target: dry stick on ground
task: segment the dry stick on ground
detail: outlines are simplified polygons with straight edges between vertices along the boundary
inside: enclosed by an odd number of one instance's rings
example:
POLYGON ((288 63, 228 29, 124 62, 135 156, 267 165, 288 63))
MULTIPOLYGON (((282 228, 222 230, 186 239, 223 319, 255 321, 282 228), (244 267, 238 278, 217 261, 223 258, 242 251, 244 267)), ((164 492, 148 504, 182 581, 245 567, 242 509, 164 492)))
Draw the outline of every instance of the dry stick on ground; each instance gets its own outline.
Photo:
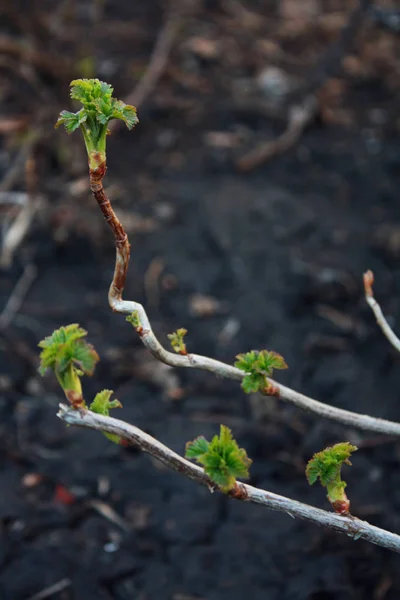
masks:
POLYGON ((290 95, 288 101, 291 106, 289 110, 288 124, 284 132, 277 139, 261 143, 258 147, 252 150, 236 161, 236 166, 240 172, 246 172, 255 168, 292 147, 299 139, 307 125, 315 115, 318 108, 318 104, 315 94, 325 81, 339 70, 343 58, 350 50, 356 33, 360 26, 371 4, 371 0, 359 0, 358 6, 351 14, 349 20, 336 41, 328 50, 325 56, 311 72, 302 86, 290 95))
POLYGON ((23 240, 28 231, 38 209, 40 201, 36 193, 36 162, 34 156, 34 143, 29 146, 30 157, 29 155, 25 162, 25 176, 28 195, 28 202, 23 207, 5 234, 0 253, 0 267, 8 267, 11 265, 14 253, 23 240))
POLYGON ((302 104, 295 105, 290 108, 287 128, 282 134, 275 139, 261 144, 236 161, 236 167, 241 172, 247 172, 266 162, 275 156, 283 153, 294 145, 303 133, 304 129, 315 114, 317 107, 316 97, 309 95, 302 104))
POLYGON ((395 349, 400 353, 400 339, 395 334, 384 316, 379 304, 375 299, 373 293, 374 273, 370 270, 364 274, 364 285, 366 301, 372 310, 376 318, 376 320, 384 335, 395 349))
MULTIPOLYGON (((135 89, 124 99, 125 103, 139 107, 144 101, 157 84, 166 66, 168 58, 172 48, 173 43, 180 28, 182 19, 177 9, 171 9, 170 13, 167 17, 163 26, 158 36, 148 65, 146 70, 135 89)), ((108 125, 111 132, 116 131, 121 125, 121 121, 115 120, 108 125)))
MULTIPOLYGON (((381 529, 352 516, 345 516, 319 509, 302 503, 237 481, 235 487, 226 494, 236 499, 262 505, 272 510, 286 513, 293 518, 297 517, 328 528, 340 533, 344 533, 354 539, 362 539, 393 551, 400 553, 400 536, 381 529)), ((115 434, 159 460, 169 468, 209 488, 210 491, 222 491, 208 476, 201 468, 185 459, 151 436, 134 426, 114 418, 101 415, 85 410, 78 410, 60 403, 58 417, 68 424, 108 433, 115 434)))
MULTIPOLYGON (((168 351, 160 343, 152 330, 148 316, 143 306, 139 302, 122 300, 122 295, 125 283, 130 255, 130 244, 126 233, 121 223, 115 214, 111 204, 104 190, 102 181, 106 170, 105 163, 101 167, 90 171, 90 182, 91 190, 106 220, 113 231, 116 247, 116 260, 113 279, 109 291, 108 298, 110 306, 114 312, 130 314, 136 311, 140 322, 139 334, 143 343, 156 358, 167 365, 175 367, 196 368, 209 371, 220 377, 241 381, 245 375, 243 371, 233 366, 211 358, 191 353, 185 356, 168 351)), ((351 427, 382 434, 392 435, 400 437, 400 423, 390 421, 337 408, 312 399, 273 380, 268 378, 270 394, 318 416, 332 420, 351 427)))
POLYGON ((2 331, 8 327, 12 322, 15 316, 19 310, 31 286, 37 275, 37 267, 31 263, 26 266, 22 274, 10 296, 4 308, 0 314, 0 331, 2 331))

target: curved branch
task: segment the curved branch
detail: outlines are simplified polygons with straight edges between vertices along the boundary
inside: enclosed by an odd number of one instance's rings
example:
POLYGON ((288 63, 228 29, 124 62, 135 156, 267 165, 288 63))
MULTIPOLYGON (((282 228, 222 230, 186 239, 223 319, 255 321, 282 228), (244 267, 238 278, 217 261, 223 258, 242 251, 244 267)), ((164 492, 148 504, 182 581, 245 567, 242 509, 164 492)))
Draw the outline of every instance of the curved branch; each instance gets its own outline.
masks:
MULTIPOLYGON (((355 539, 362 539, 393 551, 400 553, 400 536, 381 529, 352 516, 344 516, 322 510, 294 500, 237 481, 235 488, 226 494, 236 499, 262 505, 269 509, 285 513, 294 518, 296 517, 347 535, 355 539)), ((159 460, 169 468, 209 488, 211 492, 222 490, 215 484, 201 468, 185 459, 151 436, 134 426, 114 418, 96 414, 87 410, 79 410, 60 404, 57 416, 68 424, 118 435, 135 446, 159 460)))
POLYGON ((386 319, 378 303, 375 299, 373 293, 374 273, 370 270, 365 273, 363 278, 364 282, 365 297, 368 304, 374 313, 376 320, 384 335, 395 349, 400 353, 400 340, 393 331, 386 319))
MULTIPOLYGON (((116 260, 114 274, 108 296, 109 304, 113 311, 120 313, 130 314, 136 311, 140 322, 139 334, 143 343, 155 358, 168 365, 174 367, 194 368, 209 371, 220 377, 241 381, 245 375, 243 371, 215 359, 195 354, 179 355, 165 349, 158 340, 151 327, 150 321, 144 308, 140 303, 123 300, 122 296, 130 257, 130 246, 126 232, 115 214, 110 201, 104 191, 102 181, 105 171, 105 165, 100 174, 90 172, 91 190, 114 234, 116 249, 116 260)), ((400 437, 400 423, 360 414, 331 406, 315 400, 281 384, 272 379, 268 379, 270 394, 294 405, 310 413, 359 429, 376 433, 400 437)))

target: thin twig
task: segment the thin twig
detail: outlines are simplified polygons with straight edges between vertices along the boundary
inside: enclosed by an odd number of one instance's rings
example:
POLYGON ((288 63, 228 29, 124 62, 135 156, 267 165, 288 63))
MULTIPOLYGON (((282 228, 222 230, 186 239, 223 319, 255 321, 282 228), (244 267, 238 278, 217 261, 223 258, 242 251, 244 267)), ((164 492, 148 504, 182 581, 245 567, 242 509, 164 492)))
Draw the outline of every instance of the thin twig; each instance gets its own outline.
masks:
POLYGON ((174 41, 181 24, 181 17, 173 10, 166 20, 158 36, 148 65, 146 70, 135 89, 127 97, 124 101, 128 104, 132 104, 137 107, 141 106, 160 78, 165 68, 174 41))
MULTIPOLYGON (((124 103, 137 107, 141 106, 150 93, 156 86, 166 66, 172 47, 174 41, 181 25, 181 15, 175 10, 171 10, 158 36, 146 70, 133 91, 124 98, 124 103)), ((115 120, 110 123, 109 128, 111 132, 116 131, 121 125, 121 121, 115 120)))
POLYGON ((277 139, 262 143, 254 149, 235 162, 240 172, 247 172, 266 162, 272 158, 285 152, 296 144, 306 127, 317 111, 318 103, 315 95, 329 77, 331 77, 340 69, 343 58, 350 50, 356 34, 371 4, 371 0, 359 0, 358 5, 350 15, 348 22, 338 38, 328 50, 325 55, 311 71, 303 84, 293 91, 287 101, 291 106, 288 117, 288 124, 284 132, 277 139))
MULTIPOLYGON (((1 247, 0 262, 0 267, 8 267, 12 262, 13 256, 16 250, 23 240, 28 231, 36 213, 39 207, 40 200, 37 196, 36 191, 37 185, 36 162, 32 150, 32 141, 28 146, 30 154, 25 161, 25 175, 28 197, 28 201, 16 217, 4 236, 3 242, 1 247)), ((36 141, 35 135, 33 140, 36 141)))
MULTIPOLYGON (((294 518, 296 517, 347 535, 355 539, 362 539, 385 548, 400 553, 400 536, 378 528, 353 516, 344 516, 322 510, 288 498, 242 483, 236 483, 236 487, 227 494, 239 500, 260 504, 272 510, 283 512, 294 518)), ((212 491, 222 491, 208 476, 201 468, 188 461, 154 438, 136 427, 122 421, 85 410, 78 410, 60 403, 58 417, 68 424, 115 434, 159 460, 169 468, 207 487, 212 491)))
MULTIPOLYGON (((217 376, 239 381, 243 379, 245 373, 237 368, 214 359, 196 354, 180 355, 166 350, 161 344, 152 330, 148 316, 143 306, 138 302, 122 300, 122 296, 130 257, 130 246, 127 234, 114 212, 110 201, 105 193, 102 182, 106 167, 104 165, 95 172, 90 172, 91 190, 102 211, 103 215, 113 231, 116 247, 116 260, 113 279, 109 291, 108 298, 110 306, 114 312, 130 314, 136 311, 140 322, 139 334, 143 343, 156 358, 169 366, 176 367, 195 368, 212 372, 217 376)), ((337 408, 317 401, 278 383, 272 379, 268 379, 268 387, 275 396, 309 412, 324 418, 339 422, 347 426, 382 434, 392 435, 400 437, 400 423, 390 421, 337 408)))
POLYGON ((29 600, 44 600, 58 593, 71 586, 72 581, 68 578, 64 578, 58 582, 45 588, 39 592, 30 597, 29 600))
POLYGON ((9 228, 4 238, 0 255, 0 267, 7 267, 11 265, 15 251, 21 243, 28 231, 39 206, 38 199, 30 200, 20 211, 9 228))
POLYGON ((0 331, 2 331, 9 326, 20 308, 26 295, 37 275, 37 267, 33 264, 28 264, 25 268, 22 275, 18 281, 3 310, 0 314, 0 331))
POLYGON ((376 318, 376 320, 384 335, 395 349, 400 353, 400 340, 393 331, 386 319, 378 303, 375 299, 373 293, 374 273, 370 270, 365 273, 363 278, 364 280, 365 297, 368 304, 372 310, 376 318))
POLYGON ((305 128, 315 114, 317 109, 317 102, 314 96, 309 95, 302 104, 292 106, 290 110, 287 127, 281 135, 273 140, 262 143, 236 161, 236 166, 240 172, 247 172, 266 162, 275 156, 282 154, 295 145, 302 134, 305 128))

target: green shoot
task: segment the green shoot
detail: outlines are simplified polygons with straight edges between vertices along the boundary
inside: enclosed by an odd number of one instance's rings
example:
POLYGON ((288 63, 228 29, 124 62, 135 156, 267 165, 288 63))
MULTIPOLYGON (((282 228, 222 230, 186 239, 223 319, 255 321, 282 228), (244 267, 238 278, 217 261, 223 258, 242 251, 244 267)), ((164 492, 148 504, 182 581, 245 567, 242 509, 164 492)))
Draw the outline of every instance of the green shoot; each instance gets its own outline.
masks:
POLYGON ((78 79, 70 83, 71 90, 70 94, 72 99, 79 101, 83 107, 75 113, 62 110, 55 126, 59 127, 62 123, 69 135, 79 127, 82 132, 88 155, 90 169, 94 170, 106 162, 106 138, 108 131, 107 125, 111 119, 120 119, 125 123, 128 129, 132 129, 138 122, 136 111, 135 107, 128 105, 112 97, 113 87, 108 84, 97 79, 78 79))
POLYGON ((39 372, 43 376, 48 368, 53 370, 66 396, 73 406, 78 407, 84 407, 85 405, 82 395, 82 388, 80 378, 84 375, 92 375, 96 364, 99 359, 98 355, 92 346, 83 339, 88 333, 76 324, 71 324, 54 331, 51 336, 47 337, 38 344, 42 351, 40 355, 40 363, 39 372))
MULTIPOLYGON (((92 402, 89 407, 92 412, 106 416, 109 416, 111 409, 117 408, 121 408, 122 404, 116 399, 110 401, 110 398, 113 393, 113 390, 103 390, 97 394, 92 402)), ((119 435, 103 432, 106 437, 114 443, 119 444, 121 439, 119 435)))
POLYGON ((335 511, 341 514, 349 513, 350 503, 344 491, 347 484, 341 478, 341 468, 343 464, 351 465, 349 458, 353 452, 357 450, 357 447, 352 445, 348 442, 342 442, 316 453, 308 463, 306 469, 306 476, 309 484, 312 485, 319 479, 322 486, 327 488, 327 496, 335 511))
POLYGON ((227 426, 220 425, 220 436, 214 436, 210 443, 202 435, 193 441, 186 444, 186 449, 185 456, 190 459, 194 459, 203 466, 205 472, 209 475, 210 479, 218 485, 222 491, 227 492, 231 490, 235 487, 237 476, 246 480, 249 476, 249 467, 252 461, 247 456, 246 451, 238 446, 237 442, 233 439, 231 431, 227 426))
POLYGON ((187 333, 187 329, 181 328, 170 334, 167 336, 170 341, 172 347, 175 352, 182 355, 187 355, 186 345, 184 342, 184 337, 187 333))
POLYGON ((139 312, 136 310, 126 317, 126 321, 132 325, 135 328, 138 333, 141 333, 143 329, 141 323, 139 315, 139 312))
POLYGON ((242 388, 246 393, 250 393, 260 391, 264 391, 267 387, 267 377, 271 377, 274 369, 286 369, 287 365, 282 356, 275 352, 266 350, 258 351, 254 350, 243 354, 237 355, 237 359, 235 366, 246 373, 242 381, 242 388))

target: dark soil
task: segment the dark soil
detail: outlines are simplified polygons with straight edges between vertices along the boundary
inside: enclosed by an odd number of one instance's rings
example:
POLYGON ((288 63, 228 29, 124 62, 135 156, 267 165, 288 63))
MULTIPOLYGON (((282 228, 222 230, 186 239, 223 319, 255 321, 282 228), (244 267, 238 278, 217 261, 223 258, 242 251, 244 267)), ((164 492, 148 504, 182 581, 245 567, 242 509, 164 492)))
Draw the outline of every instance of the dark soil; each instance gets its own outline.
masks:
MULTIPOLYGON (((77 322, 85 328, 102 359, 93 378, 84 382, 87 399, 103 388, 112 388, 124 407, 117 414, 183 454, 185 442, 201 434, 211 437, 224 422, 253 460, 250 483, 329 510, 322 488, 309 488, 303 472, 310 455, 329 444, 347 439, 360 447, 346 478, 354 514, 390 531, 400 532, 400 445, 392 439, 365 434, 313 417, 272 398, 246 396, 237 384, 216 379, 206 372, 166 370, 145 352, 132 327, 108 308, 107 293, 113 270, 114 252, 112 236, 88 193, 84 152, 78 135, 69 138, 51 128, 61 108, 69 108, 68 81, 80 74, 76 60, 90 56, 101 78, 112 81, 123 98, 145 68, 163 19, 163 3, 106 2, 95 23, 90 11, 96 3, 33 2, 7 9, 6 35, 28 43, 56 61, 71 60, 71 72, 55 74, 21 56, 4 58, 26 67, 20 77, 13 63, 0 65, 4 78, 1 100, 6 118, 26 116, 31 128, 40 120, 42 134, 34 153, 41 207, 11 266, 0 274, 3 307, 28 263, 37 266, 38 274, 11 324, 2 331, 0 366, 0 600, 49 598, 61 600, 243 600, 394 600, 400 597, 400 573, 396 554, 257 507, 211 494, 133 449, 118 447, 94 432, 65 427, 55 416, 62 396, 53 377, 39 378, 37 342, 60 325, 77 322), (60 582, 60 589, 41 596, 34 595, 60 582)), ((284 355, 290 370, 279 374, 279 381, 335 406, 399 421, 400 358, 383 337, 363 299, 362 274, 369 267, 376 272, 376 294, 392 324, 400 322, 400 229, 399 42, 395 35, 368 22, 352 55, 365 71, 330 79, 322 95, 320 112, 294 148, 247 175, 236 173, 233 160, 264 139, 273 139, 285 126, 284 112, 269 113, 260 99, 235 97, 235 90, 253 81, 266 58, 256 44, 272 37, 285 54, 281 64, 301 80, 335 36, 316 26, 280 41, 277 31, 279 3, 240 3, 264 18, 252 25, 231 15, 223 2, 203 2, 194 7, 175 43, 166 71, 139 112, 140 124, 132 134, 121 130, 110 137, 107 182, 115 207, 130 233, 133 254, 124 296, 144 303, 160 340, 167 345, 166 334, 182 326, 188 328, 187 348, 232 363, 237 353, 256 348, 270 348, 284 355), (217 40, 221 52, 211 58, 189 50, 195 37, 217 40), (210 316, 198 312, 195 294, 214 298, 210 316), (223 132, 228 143, 216 143, 210 132, 223 132), (342 91, 332 101, 332 80, 342 91), (372 39, 377 50, 373 57, 367 52, 372 39)), ((4 175, 18 151, 19 133, 2 135, 1 168, 4 175)), ((323 2, 327 16, 347 3, 323 2)), ((24 190, 23 172, 13 189, 24 190)))

